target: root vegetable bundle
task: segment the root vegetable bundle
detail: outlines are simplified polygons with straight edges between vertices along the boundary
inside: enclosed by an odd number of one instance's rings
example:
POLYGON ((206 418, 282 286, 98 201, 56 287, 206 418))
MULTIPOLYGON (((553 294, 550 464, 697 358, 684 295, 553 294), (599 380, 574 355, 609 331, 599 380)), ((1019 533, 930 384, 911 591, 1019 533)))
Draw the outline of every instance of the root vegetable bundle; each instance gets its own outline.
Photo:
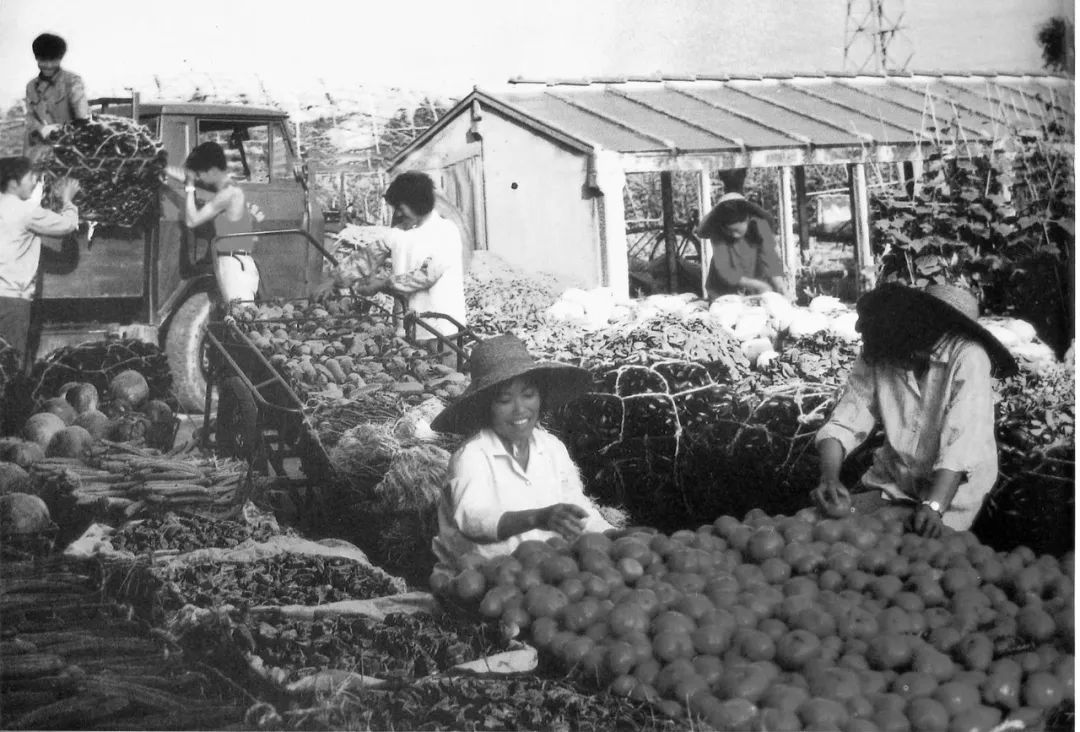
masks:
POLYGON ((62 128, 57 139, 51 143, 51 152, 44 162, 45 170, 46 195, 59 178, 69 177, 80 181, 81 188, 74 201, 83 220, 105 225, 133 226, 155 209, 167 157, 165 150, 146 127, 128 118, 109 115, 96 115, 86 124, 68 124, 62 128))
POLYGON ((161 643, 149 637, 143 624, 116 616, 108 604, 103 603, 96 576, 73 563, 40 560, 32 562, 5 562, 0 571, 0 621, 4 630, 0 646, 0 700, 4 728, 21 729, 79 728, 94 725, 116 729, 183 729, 203 725, 213 727, 236 723, 242 716, 243 708, 227 696, 230 691, 163 653, 161 643))
POLYGON ((422 583, 435 560, 429 545, 438 531, 437 508, 442 486, 447 474, 453 444, 443 437, 422 439, 399 434, 394 421, 359 424, 344 433, 329 454, 338 488, 337 502, 348 519, 343 527, 345 538, 356 542, 378 564, 414 583, 422 583))
POLYGON ((240 500, 242 482, 247 472, 247 465, 234 460, 198 459, 189 456, 182 460, 169 458, 153 452, 115 444, 103 444, 84 460, 73 458, 45 458, 37 461, 29 468, 34 493, 43 497, 60 528, 63 540, 71 540, 82 534, 91 523, 97 522, 117 525, 130 518, 167 511, 181 511, 223 518, 235 510, 240 500))

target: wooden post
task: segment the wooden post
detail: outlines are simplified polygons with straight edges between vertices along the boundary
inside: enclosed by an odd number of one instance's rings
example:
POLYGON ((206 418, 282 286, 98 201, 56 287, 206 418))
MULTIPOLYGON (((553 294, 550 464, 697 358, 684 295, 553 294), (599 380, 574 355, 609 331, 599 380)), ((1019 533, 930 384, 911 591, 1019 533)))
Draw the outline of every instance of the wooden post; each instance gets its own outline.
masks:
POLYGON ((915 171, 915 167, 912 161, 904 161, 901 166, 902 172, 902 177, 908 198, 914 199, 916 191, 915 171))
POLYGON ((853 226, 855 237, 855 256, 858 291, 861 294, 874 287, 875 265, 870 240, 869 204, 866 178, 865 163, 848 164, 849 182, 849 192, 853 226))
MULTIPOLYGON (((699 223, 705 218, 711 209, 711 172, 707 169, 699 171, 698 181, 699 223)), ((712 248, 710 240, 706 238, 702 238, 699 243, 700 247, 701 277, 701 288, 702 297, 708 299, 706 284, 711 267, 712 248)))
POLYGON ((678 267, 676 247, 677 246, 674 225, 674 207, 672 173, 664 170, 661 174, 661 191, 663 222, 663 230, 665 242, 665 250, 668 280, 668 292, 674 295, 678 290, 678 267))
POLYGON ((810 247, 810 227, 806 183, 806 171, 805 166, 798 166, 794 168, 796 218, 799 246, 800 251, 804 259, 810 247))
POLYGON ((792 191, 792 167, 783 165, 780 169, 779 190, 779 234, 781 250, 781 257, 784 268, 788 291, 792 296, 795 292, 796 275, 799 263, 799 258, 795 242, 794 231, 792 191))

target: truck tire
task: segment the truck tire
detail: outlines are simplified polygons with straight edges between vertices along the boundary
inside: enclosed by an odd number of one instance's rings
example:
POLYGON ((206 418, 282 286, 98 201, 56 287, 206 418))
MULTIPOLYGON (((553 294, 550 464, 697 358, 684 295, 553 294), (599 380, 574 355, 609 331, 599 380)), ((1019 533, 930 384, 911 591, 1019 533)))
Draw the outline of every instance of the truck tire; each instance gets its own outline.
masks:
POLYGON ((206 379, 204 360, 204 336, 207 323, 210 318, 212 305, 209 293, 199 292, 186 299, 172 318, 165 340, 165 351, 168 363, 173 376, 173 387, 181 409, 190 413, 200 413, 205 409, 206 379))

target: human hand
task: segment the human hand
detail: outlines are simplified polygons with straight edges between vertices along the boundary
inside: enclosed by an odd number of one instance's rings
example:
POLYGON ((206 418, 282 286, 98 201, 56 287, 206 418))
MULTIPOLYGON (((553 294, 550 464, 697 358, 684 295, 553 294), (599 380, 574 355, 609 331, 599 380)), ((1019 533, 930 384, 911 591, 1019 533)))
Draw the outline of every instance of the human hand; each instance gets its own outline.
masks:
POLYGON ((851 513, 851 498, 849 492, 838 478, 829 477, 822 479, 818 486, 811 492, 811 497, 818 508, 827 515, 834 518, 842 517, 851 513))
POLYGON ((374 278, 361 283, 356 284, 351 288, 355 294, 368 297, 372 296, 382 291, 385 287, 386 281, 378 278, 374 278))
POLYGON ((567 540, 575 538, 583 532, 584 520, 587 515, 585 509, 574 504, 564 503, 551 505, 541 510, 538 516, 538 527, 557 533, 567 540))
POLYGON ((50 124, 40 127, 40 136, 45 140, 47 140, 59 131, 62 126, 58 124, 50 124))
POLYGON ((322 302, 335 293, 339 286, 335 279, 329 278, 319 283, 311 295, 311 299, 317 302, 322 302))
POLYGON ((81 188, 80 184, 76 179, 70 178, 63 178, 56 186, 57 195, 63 203, 70 203, 81 188))
POLYGON ((937 538, 943 533, 944 527, 942 515, 925 504, 919 504, 906 522, 907 530, 927 538, 937 538))
POLYGON ((184 168, 176 165, 169 165, 165 167, 165 172, 168 177, 178 182, 184 182, 186 178, 184 168))

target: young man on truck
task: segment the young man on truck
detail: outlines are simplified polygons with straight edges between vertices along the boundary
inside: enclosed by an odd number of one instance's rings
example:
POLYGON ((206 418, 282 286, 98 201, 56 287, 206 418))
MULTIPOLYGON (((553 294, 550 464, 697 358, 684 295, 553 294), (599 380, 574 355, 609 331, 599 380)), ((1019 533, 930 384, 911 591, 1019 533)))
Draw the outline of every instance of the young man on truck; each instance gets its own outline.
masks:
POLYGON ((27 346, 29 340, 31 305, 37 282, 37 274, 41 253, 41 236, 66 236, 78 227, 78 211, 72 200, 79 189, 78 181, 67 179, 60 182, 56 189, 63 206, 60 213, 49 211, 38 205, 28 205, 35 190, 37 176, 28 157, 0 158, 0 335, 28 361, 27 346))
MULTIPOLYGON (((210 141, 196 146, 187 157, 183 169, 170 165, 166 171, 169 176, 185 183, 185 201, 183 207, 186 225, 190 230, 213 221, 216 236, 254 231, 254 224, 263 218, 257 206, 246 204, 244 190, 229 176, 227 158, 223 148, 218 143, 210 141), (195 199, 196 184, 203 186, 215 195, 200 208, 195 199)), ((213 253, 215 278, 224 303, 229 303, 235 300, 253 300, 258 290, 260 279, 258 269, 252 254, 257 237, 226 239, 213 253)))
POLYGON ((82 79, 76 74, 61 68, 61 62, 67 51, 67 44, 62 37, 45 32, 34 39, 32 48, 40 74, 29 81, 26 88, 26 150, 30 149, 47 141, 50 135, 62 125, 72 122, 87 121, 90 117, 89 105, 82 79))

